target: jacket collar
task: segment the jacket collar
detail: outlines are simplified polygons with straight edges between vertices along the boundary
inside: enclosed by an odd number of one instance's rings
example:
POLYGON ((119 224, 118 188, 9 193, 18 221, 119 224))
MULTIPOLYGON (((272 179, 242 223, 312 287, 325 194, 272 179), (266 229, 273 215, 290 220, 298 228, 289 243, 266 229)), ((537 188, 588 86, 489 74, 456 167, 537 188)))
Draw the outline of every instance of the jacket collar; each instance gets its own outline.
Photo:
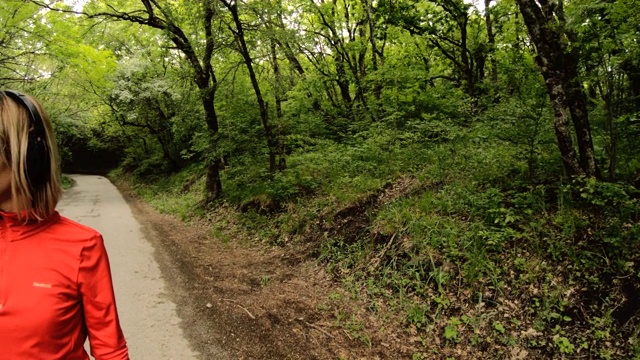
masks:
POLYGON ((36 234, 45 229, 60 218, 60 214, 56 211, 47 218, 41 221, 35 220, 31 220, 25 223, 24 218, 19 220, 17 212, 5 212, 0 210, 0 242, 5 241, 15 241, 25 239, 36 234))

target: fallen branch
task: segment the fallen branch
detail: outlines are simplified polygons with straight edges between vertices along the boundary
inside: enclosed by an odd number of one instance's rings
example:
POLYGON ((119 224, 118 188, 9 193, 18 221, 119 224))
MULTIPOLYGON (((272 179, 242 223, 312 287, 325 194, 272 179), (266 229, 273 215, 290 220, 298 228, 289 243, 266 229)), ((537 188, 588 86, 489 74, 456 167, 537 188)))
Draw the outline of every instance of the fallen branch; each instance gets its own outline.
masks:
POLYGON ((390 239, 378 256, 375 256, 370 263, 371 264, 369 267, 369 272, 373 272, 378 266, 388 250, 392 244, 397 234, 397 230, 391 237, 390 239))
POLYGON ((227 301, 233 303, 237 306, 244 310, 252 319, 256 319, 254 315, 250 314, 252 313, 244 307, 239 304, 235 301, 231 299, 220 298, 222 299, 220 300, 227 301))
POLYGON ((301 319, 296 319, 304 323, 308 326, 319 331, 328 336, 332 338, 334 337, 333 335, 327 332, 321 328, 314 324, 312 324, 308 322, 301 319))

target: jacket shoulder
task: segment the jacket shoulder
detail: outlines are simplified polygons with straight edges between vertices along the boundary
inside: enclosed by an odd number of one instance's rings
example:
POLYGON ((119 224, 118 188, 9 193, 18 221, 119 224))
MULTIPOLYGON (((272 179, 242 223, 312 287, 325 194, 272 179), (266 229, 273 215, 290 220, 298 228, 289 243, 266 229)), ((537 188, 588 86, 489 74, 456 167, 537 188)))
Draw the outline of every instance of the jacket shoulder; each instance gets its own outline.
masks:
POLYGON ((101 239, 101 234, 96 230, 90 227, 77 222, 61 215, 58 220, 48 227, 47 231, 47 235, 53 238, 64 241, 73 242, 83 242, 94 239, 101 239))

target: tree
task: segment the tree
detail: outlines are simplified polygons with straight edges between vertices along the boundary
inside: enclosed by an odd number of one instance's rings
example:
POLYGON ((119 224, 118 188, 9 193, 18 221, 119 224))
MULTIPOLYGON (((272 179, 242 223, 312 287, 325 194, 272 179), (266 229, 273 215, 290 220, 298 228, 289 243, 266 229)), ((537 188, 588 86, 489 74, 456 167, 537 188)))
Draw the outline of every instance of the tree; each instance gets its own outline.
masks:
POLYGON ((19 84, 31 83, 48 75, 40 72, 37 65, 43 55, 47 37, 46 29, 39 21, 42 17, 38 12, 38 8, 32 4, 19 1, 9 1, 0 2, 0 86, 19 84))
POLYGON ((532 40, 536 47, 537 53, 536 61, 545 80, 547 91, 553 107, 555 116, 555 131, 564 167, 569 175, 585 175, 591 177, 601 177, 597 166, 588 115, 586 96, 578 73, 579 47, 571 45, 576 43, 576 35, 568 28, 562 0, 555 1, 539 0, 516 0, 532 40), (569 126, 571 120, 575 129, 579 155, 579 160, 576 155, 569 126))
POLYGON ((237 0, 220 0, 223 6, 228 10, 232 17, 233 21, 233 27, 229 24, 229 28, 233 33, 237 48, 242 57, 247 68, 253 89, 257 100, 263 127, 266 136, 269 155, 269 169, 272 174, 276 172, 278 162, 277 158, 278 152, 277 147, 277 141, 273 130, 269 120, 269 113, 268 104, 265 100, 257 77, 254 68, 253 60, 246 41, 245 32, 245 27, 241 21, 238 6, 237 0))
POLYGON ((418 0, 408 0, 395 2, 388 0, 381 2, 381 7, 391 13, 390 22, 405 29, 415 36, 424 36, 427 42, 441 53, 453 66, 455 78, 464 84, 464 88, 467 95, 472 98, 478 95, 478 85, 484 77, 484 66, 486 55, 486 51, 481 43, 475 44, 475 48, 471 47, 469 39, 469 27, 471 18, 469 12, 471 5, 461 0, 433 0, 426 2, 418 0))
MULTIPOLYGON (((182 25, 180 16, 181 12, 170 3, 162 3, 152 0, 139 0, 143 8, 126 9, 127 3, 120 5, 122 10, 117 10, 115 5, 108 5, 104 8, 93 8, 78 13, 91 19, 125 21, 144 25, 148 27, 160 30, 172 41, 178 51, 183 54, 191 68, 194 81, 200 91, 201 102, 204 110, 204 121, 208 129, 214 156, 210 156, 207 160, 207 171, 205 187, 205 203, 210 203, 222 197, 222 185, 220 177, 220 171, 221 161, 215 150, 219 125, 215 105, 215 98, 218 85, 216 76, 212 63, 212 58, 218 42, 213 29, 214 18, 218 10, 214 5, 213 0, 196 1, 191 15, 195 15, 202 30, 182 25), (204 39, 200 40, 201 30, 204 34, 204 39)), ((32 0, 32 2, 44 8, 60 11, 60 9, 39 1, 32 0)))
MULTIPOLYGON (((180 155, 182 151, 188 149, 189 140, 179 136, 177 128, 189 129, 189 122, 182 114, 188 113, 186 107, 188 103, 181 97, 180 88, 172 78, 166 74, 158 63, 154 63, 145 59, 144 54, 136 54, 132 57, 120 60, 119 69, 113 77, 114 86, 111 90, 106 101, 111 110, 111 116, 120 126, 134 128, 139 136, 147 137, 151 136, 160 149, 162 157, 170 172, 176 172, 185 164, 180 155)), ((136 159, 143 163, 146 159, 136 159)))
POLYGON ((488 42, 489 46, 491 69, 491 80, 496 84, 498 80, 498 73, 496 57, 496 46, 495 35, 493 26, 492 11, 491 4, 492 0, 484 0, 485 21, 486 25, 488 42))

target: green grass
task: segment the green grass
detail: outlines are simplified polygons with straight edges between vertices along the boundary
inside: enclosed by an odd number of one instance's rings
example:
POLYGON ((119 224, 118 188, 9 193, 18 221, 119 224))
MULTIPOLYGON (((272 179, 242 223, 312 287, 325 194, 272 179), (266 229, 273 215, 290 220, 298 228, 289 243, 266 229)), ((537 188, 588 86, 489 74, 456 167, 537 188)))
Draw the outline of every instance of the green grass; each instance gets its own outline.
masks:
POLYGON ((62 175, 61 180, 62 188, 65 190, 67 190, 73 187, 74 183, 73 179, 65 175, 62 175))

